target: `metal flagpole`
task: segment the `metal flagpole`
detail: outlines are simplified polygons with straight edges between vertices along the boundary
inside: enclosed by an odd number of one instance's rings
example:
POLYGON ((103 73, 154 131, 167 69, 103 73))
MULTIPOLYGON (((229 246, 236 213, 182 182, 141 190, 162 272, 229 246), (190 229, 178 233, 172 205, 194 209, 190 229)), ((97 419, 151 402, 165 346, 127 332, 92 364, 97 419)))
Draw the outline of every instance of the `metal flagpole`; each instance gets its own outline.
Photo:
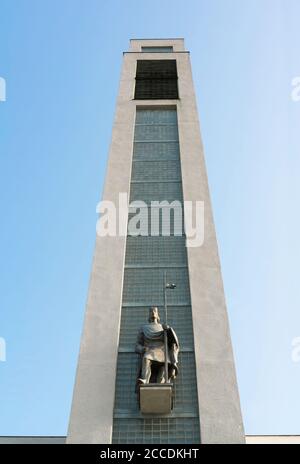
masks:
MULTIPOLYGON (((170 289, 172 290, 176 288, 176 285, 173 283, 168 283, 167 280, 167 271, 164 271, 164 299, 165 319, 165 324, 167 327, 167 290, 170 289)), ((164 329, 164 336, 165 356, 165 383, 169 383, 168 370, 168 346, 167 329, 164 329)))
MULTIPOLYGON (((165 327, 164 332, 164 336, 165 356, 165 383, 169 383, 168 374, 168 355, 167 357, 168 352, 168 348, 167 331, 165 327)), ((164 274, 164 298, 165 316, 165 325, 167 325, 167 271, 165 271, 164 274)))

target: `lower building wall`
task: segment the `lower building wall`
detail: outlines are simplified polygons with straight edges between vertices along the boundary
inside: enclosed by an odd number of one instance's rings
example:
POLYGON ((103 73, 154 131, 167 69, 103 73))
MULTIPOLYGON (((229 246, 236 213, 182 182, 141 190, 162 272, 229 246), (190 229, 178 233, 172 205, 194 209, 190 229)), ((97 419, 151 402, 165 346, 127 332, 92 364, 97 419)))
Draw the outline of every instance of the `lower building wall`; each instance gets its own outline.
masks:
MULTIPOLYGON (((42 437, 30 436, 16 437, 11 436, 7 437, 0 437, 0 445, 5 444, 65 444, 66 440, 66 437, 42 437)), ((300 435, 292 435, 280 436, 282 435, 274 436, 262 436, 246 436, 246 444, 252 445, 253 444, 300 444, 300 435)), ((122 445, 119 446, 121 449, 122 445)))
POLYGON ((66 436, 3 436, 1 437, 0 438, 0 445, 9 444, 9 445, 14 444, 65 444, 66 440, 66 436))
POLYGON ((259 435, 255 436, 246 436, 246 443, 251 445, 252 444, 300 444, 300 435, 271 435, 273 436, 267 435, 259 435))

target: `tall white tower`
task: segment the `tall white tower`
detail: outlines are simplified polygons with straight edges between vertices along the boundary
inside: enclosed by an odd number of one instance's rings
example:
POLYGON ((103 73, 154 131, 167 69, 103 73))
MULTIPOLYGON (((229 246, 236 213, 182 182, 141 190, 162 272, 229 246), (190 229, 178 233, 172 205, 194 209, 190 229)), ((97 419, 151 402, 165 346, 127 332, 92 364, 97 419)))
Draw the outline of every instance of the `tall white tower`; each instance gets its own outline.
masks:
MULTIPOLYGON (((171 227, 171 235, 140 236, 97 237, 88 297, 67 442, 76 443, 244 443, 244 433, 216 239, 197 112, 189 53, 184 49, 184 39, 133 39, 124 58, 103 198, 119 205, 119 193, 127 193, 131 201, 144 201, 147 212, 151 201, 190 201, 194 206, 198 200, 204 203, 204 243, 200 246, 186 247, 186 235, 176 236, 171 227), (168 317, 180 340, 179 374, 175 384, 174 408, 169 415, 143 417, 138 407, 135 391, 135 380, 137 369, 137 356, 133 349, 138 328, 146 320, 149 306, 154 304, 163 308, 163 277, 165 272, 178 286, 169 295, 168 317)), ((133 212, 129 209, 129 220, 133 212)))

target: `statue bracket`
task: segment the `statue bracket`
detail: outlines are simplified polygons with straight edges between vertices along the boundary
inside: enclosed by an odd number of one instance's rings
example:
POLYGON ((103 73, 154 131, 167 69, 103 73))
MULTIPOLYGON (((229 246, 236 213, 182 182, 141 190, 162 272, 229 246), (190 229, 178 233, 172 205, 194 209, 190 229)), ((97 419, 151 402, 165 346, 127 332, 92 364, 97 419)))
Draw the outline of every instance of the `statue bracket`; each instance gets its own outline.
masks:
POLYGON ((166 415, 171 413, 173 406, 173 383, 164 383, 160 384, 154 383, 150 383, 148 384, 143 384, 139 385, 139 404, 141 413, 147 415, 147 414, 151 415, 166 415))

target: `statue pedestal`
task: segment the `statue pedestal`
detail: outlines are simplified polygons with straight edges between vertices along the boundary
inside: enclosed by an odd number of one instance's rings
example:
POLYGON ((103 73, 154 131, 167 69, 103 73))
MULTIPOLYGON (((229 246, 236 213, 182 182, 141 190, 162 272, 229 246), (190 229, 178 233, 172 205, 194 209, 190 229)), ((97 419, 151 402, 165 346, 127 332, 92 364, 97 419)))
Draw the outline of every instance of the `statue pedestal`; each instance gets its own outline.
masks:
POLYGON ((173 384, 147 384, 139 386, 139 399, 140 409, 142 414, 157 414, 161 415, 170 414, 172 410, 173 404, 173 384))

